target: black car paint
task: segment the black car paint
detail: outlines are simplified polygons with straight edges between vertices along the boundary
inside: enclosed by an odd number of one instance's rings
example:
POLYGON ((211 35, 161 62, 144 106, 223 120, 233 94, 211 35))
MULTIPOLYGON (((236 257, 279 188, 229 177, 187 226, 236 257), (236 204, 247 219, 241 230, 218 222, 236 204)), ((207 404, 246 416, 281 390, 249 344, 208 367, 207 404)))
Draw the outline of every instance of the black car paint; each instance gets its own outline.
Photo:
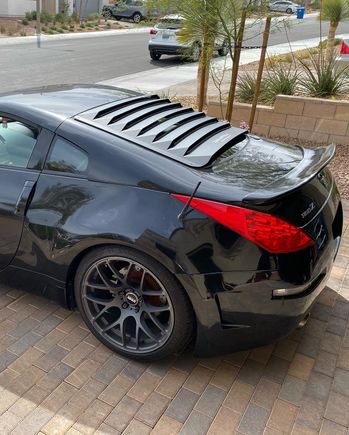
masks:
MULTIPOLYGON (((190 195, 198 182, 203 181, 197 196, 240 205, 243 198, 256 192, 256 186, 250 187, 225 182, 209 169, 193 169, 124 140, 74 120, 73 115, 108 102, 108 89, 92 88, 83 88, 86 95, 80 104, 78 96, 75 107, 69 106, 60 113, 58 109, 62 103, 53 90, 41 95, 0 97, 0 114, 15 117, 34 124, 42 130, 27 170, 0 167, 0 241, 10 238, 9 245, 0 245, 0 279, 8 284, 51 297, 66 307, 74 308, 72 285, 75 270, 81 258, 94 247, 113 244, 132 247, 153 257, 175 275, 187 292, 194 308, 197 323, 196 354, 208 355, 261 345, 287 335, 307 314, 320 290, 319 281, 328 276, 341 236, 341 208, 339 195, 332 177, 327 170, 323 170, 321 179, 313 176, 304 186, 295 186, 287 195, 268 202, 249 206, 281 217, 302 227, 315 239, 321 227, 320 237, 326 239, 323 245, 317 239, 314 246, 293 254, 271 255, 244 238, 197 211, 193 210, 182 219, 177 218, 184 205, 168 194, 172 192, 190 195), (88 152, 90 165, 86 177, 43 170, 44 159, 55 135, 63 137, 88 152), (36 184, 21 213, 15 214, 16 204, 25 182, 33 180, 36 184), (284 287, 303 286, 304 290, 295 297, 275 299, 272 295, 272 289, 284 287), (310 201, 314 202, 314 209, 304 220, 300 215, 309 205, 310 201), (51 91, 58 100, 50 98, 51 91), (26 105, 26 97, 32 106, 26 105)), ((63 98, 70 98, 68 89, 63 98)), ((252 141, 260 140, 251 136, 252 141)))

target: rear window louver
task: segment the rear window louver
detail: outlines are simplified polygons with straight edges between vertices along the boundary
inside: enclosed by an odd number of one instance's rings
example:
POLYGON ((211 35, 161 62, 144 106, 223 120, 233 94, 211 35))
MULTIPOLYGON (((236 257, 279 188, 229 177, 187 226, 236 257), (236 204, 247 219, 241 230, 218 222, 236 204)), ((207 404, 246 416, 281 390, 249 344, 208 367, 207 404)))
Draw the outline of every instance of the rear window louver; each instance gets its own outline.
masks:
POLYGON ((129 98, 84 112, 74 118, 79 121, 90 125, 121 138, 180 162, 193 167, 202 167, 207 165, 218 155, 234 144, 242 140, 246 136, 246 131, 235 127, 231 127, 229 123, 220 121, 201 112, 196 112, 192 109, 183 107, 180 103, 171 102, 167 99, 161 99, 156 95, 140 96, 129 98))

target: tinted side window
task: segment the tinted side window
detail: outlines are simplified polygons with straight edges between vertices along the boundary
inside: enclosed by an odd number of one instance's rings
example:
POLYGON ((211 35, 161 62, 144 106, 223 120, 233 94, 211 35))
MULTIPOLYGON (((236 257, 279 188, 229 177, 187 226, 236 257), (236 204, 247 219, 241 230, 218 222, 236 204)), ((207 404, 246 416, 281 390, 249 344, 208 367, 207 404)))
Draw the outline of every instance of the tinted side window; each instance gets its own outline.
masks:
POLYGON ((35 127, 27 125, 21 122, 16 121, 9 118, 0 116, 0 165, 13 166, 23 168, 27 167, 31 155, 37 140, 39 130, 35 127))
POLYGON ((65 172, 75 174, 82 174, 86 173, 88 166, 88 155, 82 150, 68 141, 62 138, 57 137, 53 145, 48 158, 46 162, 45 169, 54 171, 65 172))

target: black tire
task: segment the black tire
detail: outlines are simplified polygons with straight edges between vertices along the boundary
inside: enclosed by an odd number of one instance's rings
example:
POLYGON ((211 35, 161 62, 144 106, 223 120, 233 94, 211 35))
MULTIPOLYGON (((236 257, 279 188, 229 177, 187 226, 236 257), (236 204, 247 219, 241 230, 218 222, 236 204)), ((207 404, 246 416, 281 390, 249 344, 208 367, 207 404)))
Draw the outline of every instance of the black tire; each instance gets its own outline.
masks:
POLYGON ((134 23, 139 23, 142 19, 142 15, 138 12, 137 12, 133 14, 132 19, 134 23))
POLYGON ((116 352, 130 358, 149 361, 157 360, 182 351, 186 348, 193 336, 195 320, 193 310, 187 294, 174 277, 161 264, 144 254, 132 249, 124 247, 104 247, 95 249, 84 257, 78 267, 74 282, 74 290, 76 303, 83 319, 93 334, 103 343, 111 349, 116 352), (163 325, 161 316, 166 310, 169 328, 159 329, 157 333, 154 348, 147 350, 147 343, 151 341, 151 337, 142 333, 151 330, 153 336, 155 334, 157 323, 163 325), (145 304, 136 311, 133 304, 136 291, 140 292, 139 304, 145 304), (135 277, 134 273, 142 274, 140 287, 134 287, 135 277), (161 291, 161 305, 157 305, 153 300, 159 297, 154 295, 154 291, 161 291), (97 278, 103 277, 102 285, 91 281, 92 277, 92 270, 97 278), (118 301, 118 307, 110 306, 109 300, 113 301, 121 297, 122 301, 118 301), (106 280, 114 285, 113 294, 109 286, 107 291, 104 284, 106 280), (146 311, 148 306, 161 308, 161 313, 150 310, 146 311), (123 293, 123 297, 119 296, 125 286, 132 288, 123 293), (152 290, 152 285, 148 282, 161 286, 152 290), (131 349, 129 343, 133 344, 135 339, 136 347, 131 349), (147 323, 146 329, 142 330, 145 322, 147 323), (105 277, 109 272, 110 281, 105 277), (156 316, 156 322, 150 319, 156 316), (103 302, 100 309, 99 300, 103 302), (142 319, 138 324, 136 318, 142 319), (126 300, 130 305, 125 307, 126 300), (125 267, 120 268, 124 261, 125 267), (109 299, 104 295, 108 292, 109 299), (120 325, 120 331, 115 329, 120 325), (134 327, 130 323, 134 322, 134 327), (119 314, 115 315, 116 310, 119 314), (121 336, 122 342, 119 342, 121 336))
POLYGON ((218 54, 221 56, 226 56, 228 54, 229 50, 228 43, 226 42, 224 42, 222 46, 218 51, 218 54))
POLYGON ((110 10, 109 9, 105 9, 102 13, 102 16, 106 19, 110 19, 112 18, 112 14, 110 10))
POLYGON ((190 60, 194 62, 196 62, 199 60, 201 52, 201 47, 199 43, 194 43, 190 51, 190 60))
POLYGON ((152 60, 156 61, 160 60, 161 56, 161 54, 154 51, 150 51, 150 56, 152 60))
POLYGON ((292 14, 293 13, 291 8, 288 8, 286 11, 287 14, 292 14))

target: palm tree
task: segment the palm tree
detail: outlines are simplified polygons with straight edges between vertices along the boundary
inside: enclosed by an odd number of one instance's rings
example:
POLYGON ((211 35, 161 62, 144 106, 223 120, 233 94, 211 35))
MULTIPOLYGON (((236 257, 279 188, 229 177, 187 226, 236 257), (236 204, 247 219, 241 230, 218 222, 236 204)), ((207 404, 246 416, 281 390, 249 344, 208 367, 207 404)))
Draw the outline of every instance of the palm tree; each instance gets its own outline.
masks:
POLYGON ((320 20, 329 21, 329 26, 327 44, 326 57, 328 61, 333 57, 335 37, 338 26, 340 22, 349 19, 349 0, 323 0, 321 10, 320 16, 320 20))
POLYGON ((214 45, 218 30, 218 21, 217 16, 214 12, 216 8, 216 4, 218 0, 185 0, 179 7, 179 11, 184 19, 183 29, 181 31, 180 39, 194 49, 199 42, 200 53, 197 77, 198 82, 197 91, 197 102, 198 110, 202 111, 203 107, 206 103, 209 74, 209 69, 213 54, 214 49, 214 45))

